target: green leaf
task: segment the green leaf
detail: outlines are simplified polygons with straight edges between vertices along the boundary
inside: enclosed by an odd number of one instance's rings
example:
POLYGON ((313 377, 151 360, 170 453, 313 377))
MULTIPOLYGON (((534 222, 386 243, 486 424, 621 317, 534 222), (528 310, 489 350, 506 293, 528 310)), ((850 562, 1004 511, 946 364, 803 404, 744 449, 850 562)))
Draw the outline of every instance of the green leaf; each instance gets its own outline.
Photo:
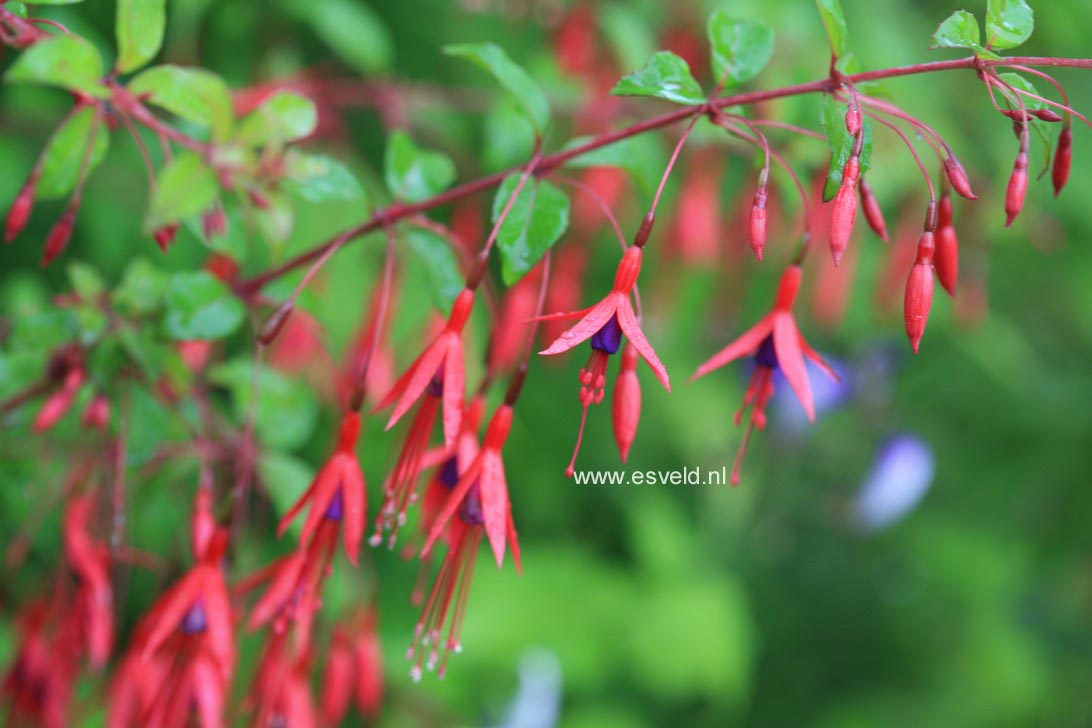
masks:
POLYGON ((445 46, 443 50, 446 55, 466 58, 488 71, 515 100, 526 114, 540 136, 549 122, 550 109, 547 97, 525 70, 511 60, 504 50, 490 42, 481 44, 462 44, 445 46))
POLYGON ((1034 18, 1032 8, 1023 0, 988 0, 986 16, 986 39, 988 48, 1004 50, 1019 46, 1031 36, 1034 28, 1034 18))
POLYGON ((410 228, 404 235, 407 244, 423 265, 431 294, 437 307, 445 312, 449 311, 456 297, 464 287, 464 281, 459 269, 458 262, 448 242, 432 231, 420 228, 410 228))
POLYGON ((105 284, 100 274, 90 265, 82 262, 75 261, 69 263, 67 267, 67 275, 77 295, 85 301, 92 301, 105 291, 105 284))
POLYGON ((4 8, 19 18, 27 18, 28 16, 26 4, 19 0, 11 0, 5 3, 4 8))
POLYGON ((95 122, 95 108, 88 106, 76 111, 59 126, 50 139, 44 152, 41 176, 35 192, 36 199, 55 199, 67 196, 75 187, 86 155, 86 169, 87 175, 102 162, 107 152, 109 144, 109 133, 102 121, 95 122))
POLYGON ((143 315, 152 313, 158 309, 162 302, 168 281, 168 275, 145 258, 139 257, 132 260, 124 271, 120 282, 113 292, 112 299, 114 305, 123 312, 134 315, 143 315))
MULTIPOLYGON (((84 0, 34 0, 29 4, 36 5, 67 5, 80 3, 84 0)), ((8 3, 9 7, 12 3, 8 3)))
MULTIPOLYGON (((535 265, 567 229, 569 218, 569 201, 566 195, 550 183, 533 179, 527 181, 498 231, 497 245, 500 255, 503 281, 507 285, 513 285, 535 265)), ((517 186, 522 173, 513 173, 504 179, 498 190, 494 199, 492 219, 495 224, 517 186)))
MULTIPOLYGON (((265 366, 258 368, 257 397, 253 411, 256 435, 265 445, 276 448, 295 449, 305 444, 315 428, 318 415, 318 403, 309 385, 302 380, 290 379, 270 368, 265 366)), ((251 410, 254 370, 250 359, 237 359, 213 368, 208 375, 211 381, 227 388, 231 393, 234 416, 239 423, 245 422, 251 410)), ((299 484, 300 492, 307 487, 309 480, 299 484)))
POLYGON ((100 98, 109 97, 109 90, 102 84, 103 66, 98 52, 88 41, 74 34, 60 34, 36 42, 17 58, 5 76, 5 80, 59 87, 100 98))
POLYGON ((316 203, 360 200, 365 197, 365 192, 359 182, 347 166, 329 156, 316 154, 307 154, 291 148, 285 155, 286 176, 281 185, 282 189, 303 199, 316 203))
POLYGON ((842 8, 839 0, 815 0, 828 36, 832 53, 836 56, 841 56, 846 50, 847 29, 842 8))
POLYGON ((241 121, 237 136, 238 140, 243 144, 281 146, 289 142, 309 136, 315 129, 317 122, 317 112, 314 102, 302 95, 288 91, 279 91, 264 101, 241 121))
POLYGON ((159 107, 187 121, 209 128, 214 139, 222 140, 230 133, 234 117, 230 90, 220 77, 206 70, 170 65, 163 65, 147 69, 132 79, 128 85, 129 90, 136 95, 145 97, 148 103, 159 107))
POLYGON ((295 209, 287 195, 270 193, 267 197, 267 206, 263 209, 255 209, 252 214, 258 230, 269 242, 279 245, 285 243, 291 234, 295 224, 295 209))
POLYGON ((148 380, 155 381, 160 377, 163 371, 168 351, 162 340, 157 337, 151 326, 143 326, 139 327, 129 324, 122 324, 117 331, 118 337, 124 350, 148 380))
POLYGON ((447 188, 455 180, 455 168, 453 162, 445 155, 439 152, 419 149, 405 131, 395 130, 388 140, 384 162, 386 183, 393 196, 409 203, 421 201, 437 194, 447 188))
POLYGON ((651 96, 682 104, 700 104, 705 102, 700 85, 693 77, 686 62, 678 56, 668 51, 659 51, 652 56, 641 69, 621 79, 610 93, 614 95, 633 96, 651 96))
MULTIPOLYGON (((823 194, 824 201, 828 201, 834 197, 842 179, 843 168, 851 155, 854 139, 845 128, 846 104, 836 100, 828 94, 824 94, 821 111, 821 124, 832 149, 831 161, 823 194)), ((862 132, 864 136, 860 158, 860 174, 862 177, 870 167, 872 148, 872 123, 865 115, 862 119, 862 132)))
POLYGON ((189 271, 173 274, 166 290, 164 325, 166 333, 172 338, 178 340, 213 340, 223 338, 235 331, 242 323, 246 315, 246 308, 235 296, 228 286, 207 271, 189 271))
MULTIPOLYGON (((662 170, 666 162, 664 150, 654 135, 638 135, 594 150, 567 161, 566 166, 577 168, 608 167, 616 167, 624 170, 632 176, 642 194, 649 198, 653 195, 662 170)), ((563 146, 565 150, 576 148, 591 140, 591 135, 572 139, 563 146)))
POLYGON ((181 221, 204 212, 215 202, 220 190, 215 172, 194 152, 185 152, 180 154, 161 171, 151 197, 145 223, 146 231, 151 232, 165 225, 181 221))
POLYGON ((931 48, 955 47, 976 50, 981 48, 980 41, 980 31, 977 21, 972 13, 964 10, 960 10, 955 12, 942 22, 933 36, 931 48))
POLYGON ((365 4, 348 0, 281 0, 288 11, 309 25, 319 38, 344 62, 362 74, 373 74, 389 68, 393 55, 394 45, 389 32, 375 12, 365 4))
POLYGON ((723 10, 717 10, 709 18, 707 30, 711 51, 711 59, 715 80, 719 83, 723 82, 728 86, 745 82, 755 77, 768 63, 773 54, 774 34, 769 25, 760 20, 734 20, 723 10))
POLYGON ((129 73, 143 66, 155 57, 162 45, 166 23, 165 10, 166 0, 118 0, 116 28, 118 51, 117 70, 122 73, 129 73))

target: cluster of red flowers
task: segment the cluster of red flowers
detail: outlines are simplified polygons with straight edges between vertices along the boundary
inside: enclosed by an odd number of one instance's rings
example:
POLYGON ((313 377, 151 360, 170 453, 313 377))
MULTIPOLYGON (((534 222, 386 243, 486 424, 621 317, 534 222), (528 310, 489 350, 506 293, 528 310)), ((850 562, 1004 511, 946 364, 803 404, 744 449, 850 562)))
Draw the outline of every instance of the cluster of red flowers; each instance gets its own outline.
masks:
MULTIPOLYGON (((484 231, 476 206, 457 205, 449 234, 462 255, 477 255, 445 321, 435 321, 422 351, 397 379, 386 338, 395 287, 392 250, 394 217, 382 220, 389 236, 385 272, 341 376, 331 385, 330 370, 337 368, 322 349, 318 323, 294 307, 300 290, 343 241, 330 246, 290 299, 274 310, 256 337, 272 367, 307 379, 328 401, 341 403, 339 431, 333 451, 277 525, 278 537, 293 534, 286 553, 234 582, 229 564, 253 458, 248 432, 238 450, 241 473, 230 516, 218 515, 217 494, 200 446, 202 472, 190 522, 191 565, 140 618, 109 682, 109 726, 223 726, 237 670, 240 625, 264 639, 244 713, 258 725, 316 726, 339 723, 352 707, 372 717, 384 701, 383 668, 375 607, 366 604, 328 625, 317 621, 339 546, 352 566, 359 565, 367 523, 367 493, 358 453, 364 403, 390 412, 387 430, 411 416, 394 465, 382 486, 369 544, 395 546, 402 529, 415 516, 420 527, 402 551, 421 560, 421 576, 410 600, 422 609, 407 653, 415 679, 430 669, 443 676, 451 654, 459 652, 471 585, 483 537, 499 569, 507 554, 522 568, 503 455, 540 327, 548 344, 538 353, 551 358, 587 343, 591 351, 579 375, 580 422, 567 475, 575 469, 590 408, 606 399, 612 356, 620 354, 612 389, 612 432, 623 463, 635 444, 642 403, 638 371, 642 361, 666 391, 672 391, 668 371, 644 333, 638 282, 664 187, 695 122, 703 117, 764 154, 753 192, 742 196, 732 218, 758 262, 768 257, 771 225, 788 206, 769 185, 772 161, 783 167, 800 193, 801 241, 782 274, 770 311, 695 370, 692 381, 746 356, 754 363, 734 424, 746 424, 730 480, 738 485, 744 455, 754 431, 764 429, 778 369, 812 421, 817 417, 807 361, 836 381, 839 375, 807 342, 793 314, 814 240, 823 236, 839 273, 826 268, 819 276, 850 275, 857 210, 880 239, 889 239, 881 204, 867 181, 866 125, 884 123, 906 142, 928 184, 929 200, 919 236, 916 212, 909 244, 891 251, 892 275, 904 280, 904 328, 915 354, 924 335, 936 280, 954 298, 960 274, 952 192, 976 200, 963 166, 933 129, 891 104, 868 96, 849 77, 831 69, 830 101, 845 104, 844 125, 849 141, 829 207, 821 207, 761 130, 762 123, 711 103, 695 107, 631 244, 625 241, 613 213, 625 193, 626 178, 618 168, 592 167, 570 183, 578 192, 572 210, 572 243, 549 253, 495 303, 483 282, 493 244, 524 182, 555 171, 536 152, 479 251, 471 250, 484 231), (597 303, 579 310, 589 258, 585 242, 609 222, 623 248, 611 286, 597 303), (487 297, 494 314, 483 381, 468 395, 466 334, 476 303, 487 297), (934 148, 941 167, 940 192, 897 122, 908 126, 934 148), (508 388, 487 418, 492 385, 507 375, 508 388), (313 696, 311 673, 323 658, 321 698, 313 696)), ((68 725, 81 664, 98 671, 108 663, 116 642, 112 570, 125 553, 112 531, 109 545, 93 531, 109 508, 116 519, 119 505, 101 497, 80 465, 66 487, 63 560, 49 598, 30 602, 21 613, 18 649, 1 687, 15 722, 68 725)), ((687 266, 716 262, 722 228, 719 163, 689 161, 666 253, 687 266)), ((1072 157, 1071 107, 1027 109, 1022 92, 981 68, 980 79, 1010 104, 996 109, 1012 121, 1020 145, 1005 196, 1006 225, 1020 213, 1027 192, 1030 119, 1061 125, 1051 176, 1056 194, 1067 183, 1072 157)), ((620 107, 598 100, 617 76, 598 50, 593 12, 581 5, 560 25, 556 49, 560 67, 586 83, 590 102, 575 115, 582 132, 607 129, 620 107)), ((42 381, 25 399, 44 396, 31 427, 36 434, 51 430, 91 386, 84 350, 73 344, 55 350, 42 381)), ((71 236, 86 174, 82 170, 72 199, 46 238, 43 264, 61 254, 71 236)), ((4 238, 11 241, 27 224, 41 171, 40 160, 8 212, 4 238)), ((85 429, 109 431, 111 400, 94 390, 80 417, 85 429)), ((183 341, 176 352, 193 373, 203 373, 216 349, 210 341, 183 341)), ((201 228, 208 239, 226 234, 226 213, 218 203, 201 215, 201 228)), ((223 282, 237 285, 237 264, 225 256, 213 256, 205 268, 223 282)), ((148 113, 119 87, 112 87, 112 104, 137 115, 148 113)), ((179 228, 175 223, 154 230, 154 239, 165 252, 179 228)), ((172 405, 180 399, 164 379, 152 385, 172 405)), ((694 58, 692 38, 673 33, 681 53, 694 58)), ((263 210, 270 202, 253 190, 249 201, 263 210)), ((845 297, 845 281, 832 279, 829 288, 845 297)), ((105 119, 95 103, 92 136, 105 119)), ((811 131, 781 124, 782 129, 815 137, 811 131)), ((78 97, 76 111, 94 102, 78 97)), ((15 40, 34 43, 34 33, 15 40)))

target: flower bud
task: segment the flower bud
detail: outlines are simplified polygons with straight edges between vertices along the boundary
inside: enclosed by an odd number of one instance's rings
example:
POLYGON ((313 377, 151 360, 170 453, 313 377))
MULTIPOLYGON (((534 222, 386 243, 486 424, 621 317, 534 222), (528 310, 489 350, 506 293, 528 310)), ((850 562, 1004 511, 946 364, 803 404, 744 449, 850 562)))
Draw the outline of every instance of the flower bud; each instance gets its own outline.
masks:
POLYGON ((202 215, 202 229, 206 240, 210 240, 215 237, 221 237, 225 235, 227 230, 227 221, 226 216, 222 207, 216 206, 202 215))
POLYGON ((767 234, 767 187, 763 179, 754 195, 749 221, 750 245, 758 261, 762 261, 767 234))
POLYGON ((259 190, 253 188, 246 191, 251 202, 259 209, 264 210, 270 208, 270 202, 268 197, 264 193, 259 190))
POLYGON ((855 106, 848 106, 845 118, 845 125, 848 132, 851 136, 857 136, 861 130, 861 114, 859 108, 855 106))
POLYGON ((952 222, 952 202, 950 196, 946 193, 941 197, 939 205, 938 223, 935 240, 936 247, 934 260, 937 277, 944 288, 950 296, 954 297, 958 278, 958 238, 952 222))
POLYGON ((1029 110, 1029 114, 1045 122, 1052 123, 1058 123, 1063 121, 1063 116, 1051 109, 1047 108, 1043 108, 1041 109, 1029 110))
POLYGON ((830 228, 830 247, 835 265, 839 264, 850 239, 857 211, 857 185, 859 174, 859 157, 855 155, 848 159, 843 170, 843 176, 837 193, 834 199, 830 228))
POLYGON ((53 427, 70 408, 79 390, 85 381, 86 375, 82 366, 76 365, 69 369, 65 375, 61 387, 50 395, 45 401, 36 416, 32 424, 32 430, 37 433, 45 432, 53 427))
POLYGON ((75 213, 74 209, 68 209, 51 229, 47 237, 44 247, 41 262, 42 267, 48 266, 54 259, 62 253, 67 246, 71 238, 75 220, 75 213))
POLYGON ((1013 170, 1008 183, 1005 200, 1006 222, 1005 226, 1009 227, 1021 211, 1026 195, 1028 179, 1028 156, 1026 144, 1022 144, 1016 159, 1013 170))
POLYGON ((622 462, 626 462, 631 447, 634 440, 639 421, 641 408, 641 392, 636 370, 638 359, 638 351, 628 342, 622 353, 620 368, 614 390, 612 402, 612 420, 614 435, 622 462))
POLYGON ((5 230, 5 242, 9 243, 13 241, 23 229, 28 221, 32 210, 38 174, 34 173, 30 177, 13 202, 7 216, 5 230))
POLYGON ((104 395, 100 394, 92 399, 87 405, 84 410, 81 417, 81 424, 84 428, 104 431, 109 423, 110 413, 110 402, 104 395))
POLYGON ((919 240, 917 259, 911 271, 907 281, 904 300, 904 318, 905 328, 913 350, 916 355, 927 323, 933 294, 933 257, 935 250, 934 233, 926 231, 919 240))
POLYGON ((179 227, 177 223, 158 228, 153 234, 155 241, 163 253, 167 252, 170 245, 173 241, 179 227))
POLYGON ((967 199, 977 199, 970 185, 966 172, 959 160, 953 155, 949 154, 944 161, 945 172, 951 185, 959 195, 967 199))
POLYGON ((860 201, 867 221, 870 227, 878 237, 885 241, 889 240, 884 218, 880 207, 878 201, 866 180, 862 178, 859 183, 859 189, 860 201))
POLYGON ((1072 132, 1070 126, 1065 125, 1059 135, 1052 171, 1052 180, 1056 197, 1068 181, 1072 157, 1072 132))

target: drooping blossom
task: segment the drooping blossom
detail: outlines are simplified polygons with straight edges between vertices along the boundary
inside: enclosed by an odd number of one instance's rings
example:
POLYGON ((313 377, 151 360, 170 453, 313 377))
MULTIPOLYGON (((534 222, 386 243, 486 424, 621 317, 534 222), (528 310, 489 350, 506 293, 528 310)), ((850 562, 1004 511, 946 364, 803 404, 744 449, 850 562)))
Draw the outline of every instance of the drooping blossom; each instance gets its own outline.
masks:
POLYGON ((443 427, 445 443, 451 445, 458 433, 462 414, 465 385, 462 333, 473 307, 474 291, 468 288, 459 293, 453 305, 446 326, 396 382, 379 404, 377 410, 394 407, 386 429, 393 427, 426 392, 432 382, 439 380, 443 405, 443 427))
POLYGON ((612 289, 600 302, 589 308, 569 313, 546 315, 540 319, 581 318, 576 324, 562 334, 546 349, 539 354, 553 355, 565 352, 590 338, 592 351, 587 363, 580 373, 580 399, 583 410, 576 446, 566 473, 571 477, 580 445, 589 405, 600 403, 605 393, 606 370, 609 359, 620 348, 623 335, 653 371, 662 385, 670 392, 670 381, 665 368, 646 338, 636 317, 630 296, 640 271, 642 256, 642 247, 632 246, 626 250, 618 267, 612 289))
POLYGON ((511 512, 501 451, 509 433, 512 416, 511 404, 504 403, 495 411, 484 436, 481 449, 463 471, 432 525, 421 555, 427 558, 436 542, 442 538, 447 541, 447 550, 436 579, 426 601, 407 658, 414 661, 412 675, 419 680, 424 664, 429 670, 438 667, 438 675, 443 676, 450 653, 462 650, 459 638, 479 545, 483 534, 488 538, 498 566, 502 565, 506 547, 510 548, 516 567, 520 569, 519 546, 511 512), (442 634, 446 625, 446 639, 442 634))
POLYGON ((799 265, 791 265, 782 276, 773 309, 756 324, 698 368, 691 380, 696 379, 740 357, 751 355, 755 356, 755 367, 741 407, 735 415, 736 426, 741 425, 745 408, 753 406, 749 425, 734 463, 731 478, 733 484, 738 484, 742 460, 753 429, 763 429, 766 424, 766 405, 774 393, 773 374, 779 367, 804 409, 809 420, 814 422, 815 416, 812 392, 805 365, 805 357, 819 365, 828 376, 838 380, 836 373, 808 344, 798 329, 791 310, 800 286, 802 275, 799 265))
POLYGON ((385 684, 381 647, 376 630, 377 615, 374 609, 369 609, 334 628, 322 678, 322 715, 327 725, 337 725, 341 723, 353 701, 360 714, 374 720, 382 706, 385 684))
POLYGON ((343 413, 336 449, 319 471, 308 488, 295 504, 285 513, 278 525, 278 535, 282 535, 305 507, 310 507, 298 538, 301 544, 308 543, 324 521, 343 521, 343 535, 346 554, 352 564, 357 565, 366 516, 366 487, 355 450, 360 427, 360 416, 355 410, 343 413))

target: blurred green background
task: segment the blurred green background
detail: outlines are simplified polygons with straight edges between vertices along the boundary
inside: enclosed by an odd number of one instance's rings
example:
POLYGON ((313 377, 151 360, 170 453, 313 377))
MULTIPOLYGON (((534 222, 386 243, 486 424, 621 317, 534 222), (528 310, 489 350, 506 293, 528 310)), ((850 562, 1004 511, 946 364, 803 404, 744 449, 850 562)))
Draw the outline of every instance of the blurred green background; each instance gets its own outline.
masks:
MULTIPOLYGON (((886 279, 890 250, 858 222, 858 260, 844 319, 830 326, 816 319, 812 291, 802 294, 797 315, 812 344, 835 360, 849 383, 813 427, 800 428, 790 401, 753 443, 740 486, 578 486, 563 476, 580 413, 575 391, 585 349, 554 363, 535 360, 505 455, 514 512, 524 550, 524 574, 490 568, 486 554, 476 573, 463 642, 445 680, 412 684, 404 656, 418 613, 407 601, 418 567, 381 548, 359 573, 339 560, 326 614, 377 598, 390 687, 381 725, 508 724, 577 727, 698 726, 1092 726, 1092 365, 1092 261, 1087 127, 1075 126, 1076 165, 1068 188, 1054 201, 1048 180, 1032 185, 1025 210, 1011 229, 1003 228, 1003 186, 1017 150, 1009 122, 995 114, 972 71, 900 79, 886 84, 896 102, 944 134, 970 171, 981 200, 955 203, 967 301, 954 303, 938 288, 920 355, 911 356, 902 331, 900 295, 906 268, 886 279), (890 496, 930 484, 921 501, 870 525, 862 520, 862 486, 893 436, 917 438, 935 462, 870 484, 890 496)), ((566 3, 501 0, 332 2, 173 0, 164 60, 207 66, 238 89, 307 70, 360 87, 361 74, 399 100, 362 92, 333 110, 334 134, 307 143, 350 163, 380 203, 385 124, 404 121, 417 141, 452 155, 462 181, 526 160, 530 141, 480 70, 440 55, 441 45, 465 41, 496 41, 548 88, 558 111, 546 145, 552 151, 579 132, 569 118, 588 102, 585 88, 556 65, 553 40, 566 3)), ((641 281, 648 333, 677 384, 669 396, 641 366, 645 409, 627 470, 730 467, 741 433, 730 420, 742 397, 748 365, 735 364, 690 385, 689 372, 765 311, 794 241, 777 225, 762 266, 737 253, 745 231, 732 221, 738 194, 750 195, 754 160, 701 127, 662 203, 671 212, 687 168, 723 156, 721 258, 716 265, 685 267, 661 251, 671 246, 671 213, 661 215, 641 281)), ((650 52, 689 34, 704 48, 704 18, 714 7, 769 21, 777 35, 774 60, 752 85, 771 87, 819 78, 826 70, 827 42, 813 3, 803 0, 655 3, 593 2, 605 75, 629 72, 650 52)), ((28 442, 27 411, 10 416, 0 436, 0 539, 6 547, 28 528, 32 548, 21 567, 5 567, 0 593, 0 661, 7 662, 14 644, 13 612, 48 585, 59 551, 59 516, 51 511, 62 483, 66 448, 82 441, 76 426, 59 429, 52 443, 28 442)), ((196 236, 184 234, 166 257, 139 231, 147 184, 133 143, 117 134, 107 161, 92 178, 67 260, 87 260, 113 282, 138 255, 170 269, 196 268, 208 254, 196 236)), ((0 360, 0 396, 23 387, 51 336, 48 296, 68 289, 62 264, 38 271, 38 245, 62 203, 41 204, 27 233, 0 253, 0 304, 28 339, 6 338, 0 360), (21 356, 26 339, 40 343, 38 359, 21 356)), ((144 478, 138 468, 155 446, 185 436, 151 400, 135 391, 129 541, 185 565, 187 536, 177 517, 191 499, 196 466, 184 461, 144 478)), ((959 6, 983 16, 984 2, 844 0, 852 48, 868 69, 957 56, 927 49, 935 25, 959 6)), ((303 298, 338 361, 368 304, 383 243, 370 237, 347 248, 303 298)), ((0 86, 0 201, 11 201, 68 101, 61 92, 0 86)), ((302 427, 303 437, 273 449, 262 461, 268 488, 293 496, 330 447, 336 412, 298 379, 276 415, 302 427)), ((878 128, 871 180, 894 228, 902 211, 917 225, 925 199, 918 171, 900 143, 878 128)), ((1027 55, 1091 56, 1092 7, 1085 0, 1040 0, 1027 55)), ((290 240, 274 250, 253 239, 243 267, 251 273, 365 217, 358 205, 300 205, 290 240)), ((416 355, 429 305, 422 263, 408 255, 394 338, 400 366, 416 355)), ((93 1, 44 11, 111 53, 113 2, 93 1)), ((372 418, 361 448, 373 508, 401 437, 372 418)), ((236 561, 236 576, 279 553, 270 508, 258 507, 236 561)), ((618 469, 607 405, 591 410, 580 468, 618 469)), ((617 245, 606 232, 569 243, 592 246, 584 300, 592 302, 609 286, 617 245)), ((822 141, 771 135, 803 175, 819 174, 829 151, 822 141)), ((170 576, 136 571, 126 586, 123 611, 130 627, 170 576)), ((764 116, 818 129, 818 96, 765 104, 764 116)), ((1092 108, 1092 73, 1057 72, 1078 108, 1092 108)), ((625 230, 635 229, 648 200, 632 185, 617 212, 625 230)), ((615 127, 663 110, 659 102, 635 100, 612 112, 615 127)), ((248 333, 228 342, 226 360, 249 357, 248 333)), ((480 310, 472 328, 477 352, 484 348, 486 318, 480 310)), ((679 129, 656 135, 664 157, 679 129)), ((249 635, 244 650, 252 656, 261 639, 249 635)))

